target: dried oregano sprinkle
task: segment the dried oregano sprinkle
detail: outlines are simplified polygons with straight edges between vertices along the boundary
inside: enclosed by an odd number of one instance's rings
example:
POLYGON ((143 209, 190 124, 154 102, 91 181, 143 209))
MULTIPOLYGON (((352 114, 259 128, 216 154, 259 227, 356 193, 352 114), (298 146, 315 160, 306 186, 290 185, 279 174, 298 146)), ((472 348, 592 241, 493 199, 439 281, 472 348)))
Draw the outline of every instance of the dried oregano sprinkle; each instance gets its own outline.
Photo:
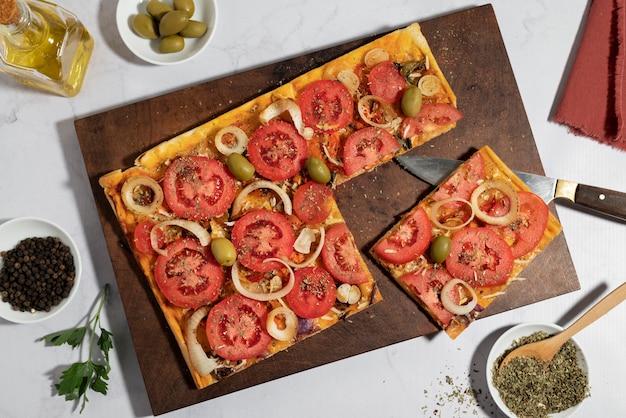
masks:
POLYGON ((513 343, 512 347, 500 355, 496 361, 492 371, 493 383, 505 405, 519 417, 546 417, 550 414, 561 412, 578 404, 589 395, 589 387, 588 376, 581 368, 578 362, 576 346, 570 341, 565 343, 546 367, 546 362, 528 357, 521 357, 513 359, 499 370, 499 365, 506 355, 516 347, 541 340, 550 337, 549 333, 538 331, 529 336, 521 338, 513 343))

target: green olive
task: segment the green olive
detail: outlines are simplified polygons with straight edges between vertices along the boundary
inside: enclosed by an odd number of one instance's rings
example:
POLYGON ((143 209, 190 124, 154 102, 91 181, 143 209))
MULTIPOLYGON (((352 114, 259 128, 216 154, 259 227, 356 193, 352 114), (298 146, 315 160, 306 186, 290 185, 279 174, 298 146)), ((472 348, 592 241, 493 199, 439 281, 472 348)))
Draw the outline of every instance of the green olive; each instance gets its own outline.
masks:
POLYGON ((133 17, 132 22, 132 27, 135 32, 140 36, 147 39, 157 39, 159 35, 158 34, 158 27, 156 23, 152 17, 146 14, 138 14, 133 17))
POLYGON ((306 162, 306 166, 308 173, 312 180, 318 183, 324 184, 328 183, 331 179, 331 175, 330 170, 323 160, 319 158, 315 157, 309 157, 306 162))
POLYGON ((172 6, 169 4, 159 0, 150 0, 146 6, 146 10, 148 14, 158 21, 160 21, 165 14, 173 10, 172 6))
POLYGON ((179 35, 189 38, 198 38, 204 35, 207 30, 207 26, 202 22, 194 20, 189 20, 188 24, 179 32, 179 35))
POLYGON ((422 104, 422 93, 418 86, 412 86, 407 88, 403 94, 401 101, 401 107, 402 111, 406 116, 413 117, 418 114, 422 104))
POLYGON ((255 170, 254 166, 242 155, 238 153, 231 153, 228 157, 227 161, 227 165, 230 172, 239 180, 244 181, 248 181, 254 176, 255 170))
POLYGON ((175 10, 167 13, 162 17, 159 23, 159 31, 161 35, 165 37, 176 34, 182 30, 189 23, 189 18, 185 12, 180 10, 175 10))
POLYGON ((159 42, 159 53, 169 53, 180 52, 184 47, 185 41, 184 43, 184 38, 178 35, 172 35, 166 36, 161 38, 159 42))
POLYGON ((186 12, 190 19, 193 15, 195 11, 195 6, 193 0, 174 0, 173 5, 175 10, 182 10, 186 12))
POLYGON ((430 254, 432 259, 437 263, 443 263, 449 254, 451 249, 451 241, 450 237, 443 235, 439 235, 431 242, 430 249, 430 254))
POLYGON ((211 242, 211 250, 213 255, 215 259, 220 265, 225 266, 232 266, 236 260, 237 255, 236 250, 232 242, 226 238, 219 237, 221 238, 214 238, 211 242))

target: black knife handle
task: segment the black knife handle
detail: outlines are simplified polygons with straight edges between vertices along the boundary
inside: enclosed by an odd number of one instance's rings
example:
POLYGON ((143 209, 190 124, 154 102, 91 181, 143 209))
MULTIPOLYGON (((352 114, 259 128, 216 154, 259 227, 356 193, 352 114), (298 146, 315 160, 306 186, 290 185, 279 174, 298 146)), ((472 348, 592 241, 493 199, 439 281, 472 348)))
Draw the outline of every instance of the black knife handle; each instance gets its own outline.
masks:
POLYGON ((577 188, 574 201, 578 204, 582 205, 590 209, 601 212, 626 222, 626 193, 624 193, 612 190, 579 184, 577 188))

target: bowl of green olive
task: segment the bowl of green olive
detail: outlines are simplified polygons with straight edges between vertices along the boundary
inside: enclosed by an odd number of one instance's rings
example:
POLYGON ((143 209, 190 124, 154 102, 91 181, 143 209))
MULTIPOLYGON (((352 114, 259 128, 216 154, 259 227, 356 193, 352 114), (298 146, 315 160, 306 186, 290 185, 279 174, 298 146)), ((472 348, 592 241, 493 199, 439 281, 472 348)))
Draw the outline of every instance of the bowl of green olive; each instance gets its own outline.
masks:
POLYGON ((147 62, 158 65, 170 65, 183 63, 193 58, 203 51, 209 43, 215 31, 217 23, 217 5, 215 0, 119 0, 116 12, 116 21, 119 33, 126 46, 134 55, 147 62))
POLYGON ((530 357, 515 358, 500 368, 500 364, 509 352, 522 345, 542 340, 560 332, 562 328, 556 324, 536 322, 519 324, 504 332, 493 345, 487 359, 486 368, 487 383, 492 399, 507 417, 545 417, 560 418, 571 417, 579 408, 583 400, 590 395, 589 380, 589 368, 585 354, 576 340, 570 339, 558 351, 549 364, 530 357))

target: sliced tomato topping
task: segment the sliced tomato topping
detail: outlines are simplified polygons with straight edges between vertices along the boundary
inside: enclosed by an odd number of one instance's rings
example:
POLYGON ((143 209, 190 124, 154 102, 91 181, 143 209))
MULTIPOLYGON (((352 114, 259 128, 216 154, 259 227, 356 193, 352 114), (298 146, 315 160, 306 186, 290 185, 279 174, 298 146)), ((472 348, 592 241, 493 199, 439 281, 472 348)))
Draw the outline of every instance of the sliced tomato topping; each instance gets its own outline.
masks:
POLYGON ((469 201, 473 191, 484 177, 485 167, 484 159, 480 153, 475 153, 462 165, 453 173, 451 177, 441 184, 433 196, 434 201, 440 201, 452 197, 461 198, 469 201))
POLYGON ((504 284, 508 279, 513 267, 514 259, 510 247, 493 229, 485 227, 478 228, 467 228, 452 236, 451 250, 445 262, 448 270, 452 276, 465 281, 473 287, 486 287, 504 284))
MULTIPOLYGON (((141 252, 145 254, 152 254, 155 252, 152 246, 150 234, 152 229, 155 225, 153 221, 146 219, 138 224, 135 229, 133 235, 133 241, 136 248, 141 252)), ((162 248, 165 243, 165 235, 160 229, 156 231, 157 235, 157 243, 159 248, 162 248)))
POLYGON ((396 264, 404 264, 416 259, 428 249, 432 235, 432 230, 429 218, 424 208, 420 207, 412 213, 400 223, 398 229, 390 236, 382 240, 374 247, 374 251, 378 254, 380 258, 388 262, 396 264))
POLYGON ((247 150, 249 159, 259 174, 271 180, 284 180, 292 177, 302 169, 306 161, 307 153, 307 146, 306 141, 298 132, 292 124, 278 120, 272 120, 266 125, 262 125, 254 131, 250 139, 247 150))
POLYGON ((400 71, 391 61, 385 61, 374 66, 369 73, 369 87, 372 94, 381 98, 390 103, 398 102, 402 97, 403 92, 407 86, 407 83, 400 71))
POLYGON ((383 129, 375 127, 367 127, 352 133, 346 140, 343 151, 344 173, 349 176, 361 169, 366 168, 377 162, 387 155, 395 153, 400 147, 399 142, 387 131, 383 129))
POLYGON ((166 248, 166 255, 159 255, 156 262, 154 272, 157 285, 165 297, 174 305, 185 308, 197 308, 215 300, 219 294, 223 281, 223 272, 221 266, 214 260, 209 249, 202 246, 196 239, 182 238, 169 244, 166 248))
POLYGON ((497 227, 497 230, 511 246, 511 250, 514 258, 519 258, 525 255, 531 251, 538 245, 542 238, 548 223, 549 211, 548 207, 542 199, 533 192, 517 191, 520 206, 518 215, 516 220, 507 226, 497 227))
POLYGON ((293 199, 293 208, 297 217, 304 222, 313 224, 322 222, 331 214, 333 194, 331 187, 313 181, 309 181, 301 186, 296 190, 293 199))
POLYGON ((409 138, 422 133, 428 133, 455 122, 463 118, 463 113, 455 107, 450 104, 444 103, 424 103, 421 107, 419 112, 416 116, 404 118, 401 127, 400 131, 405 138, 409 138))
POLYGON ((336 284, 329 272, 322 268, 318 267, 307 267, 295 270, 295 283, 293 289, 285 297, 288 305, 300 318, 317 318, 322 316, 329 312, 334 305, 336 297, 336 284))
POLYGON ((225 359, 237 361, 260 356, 265 351, 272 339, 266 330, 266 325, 268 312, 265 304, 245 297, 239 294, 235 294, 221 301, 210 310, 206 322, 206 333, 209 344, 216 354, 225 359))
POLYGON ((192 220, 205 220, 223 214, 231 205, 235 196, 236 181, 224 164, 214 159, 202 156, 186 156, 174 160, 165 173, 163 181, 163 189, 166 202, 173 212, 179 217, 192 220))
POLYGON ((317 131, 335 131, 346 127, 352 119, 354 110, 353 100, 349 91, 341 82, 334 80, 320 80, 308 84, 303 90, 299 99, 299 105, 301 109, 303 120, 305 125, 311 127, 317 131))
POLYGON ((236 221, 231 233, 232 241, 237 251, 240 263, 249 269, 259 272, 265 272, 284 267, 281 263, 274 261, 264 262, 269 258, 289 257, 292 253, 295 240, 293 229, 288 219, 280 213, 264 209, 259 209, 247 213, 236 221))
POLYGON ((351 234, 345 223, 336 223, 326 232, 325 241, 321 252, 324 265, 334 278, 342 283, 357 284, 368 282, 368 277, 358 254, 358 250, 351 234))
POLYGON ((444 308, 440 298, 441 291, 446 283, 452 280, 452 276, 444 269, 438 269, 428 268, 403 275, 399 281, 411 289, 425 306, 431 314, 441 326, 445 328, 450 322, 455 315, 444 308))

